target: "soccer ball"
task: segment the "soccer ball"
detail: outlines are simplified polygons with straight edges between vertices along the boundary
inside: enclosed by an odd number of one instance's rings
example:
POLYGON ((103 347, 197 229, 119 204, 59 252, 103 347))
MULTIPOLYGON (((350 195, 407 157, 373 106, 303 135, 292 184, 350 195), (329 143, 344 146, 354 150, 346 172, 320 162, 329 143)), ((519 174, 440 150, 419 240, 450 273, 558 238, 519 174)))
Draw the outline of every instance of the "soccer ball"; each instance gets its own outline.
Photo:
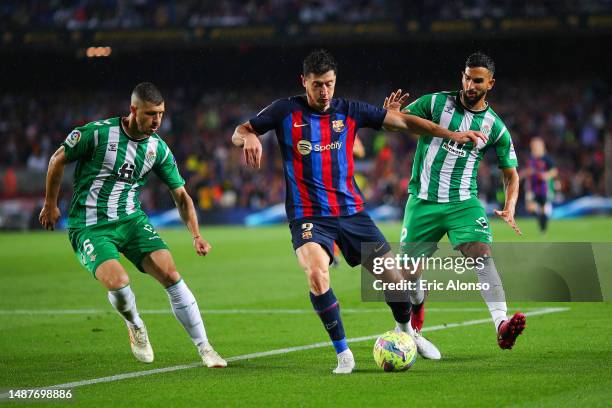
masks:
POLYGON ((377 365, 381 367, 384 371, 389 372, 403 371, 407 370, 415 363, 417 356, 417 348, 415 343, 411 336, 403 332, 388 331, 376 339, 373 350, 374 359, 377 365))

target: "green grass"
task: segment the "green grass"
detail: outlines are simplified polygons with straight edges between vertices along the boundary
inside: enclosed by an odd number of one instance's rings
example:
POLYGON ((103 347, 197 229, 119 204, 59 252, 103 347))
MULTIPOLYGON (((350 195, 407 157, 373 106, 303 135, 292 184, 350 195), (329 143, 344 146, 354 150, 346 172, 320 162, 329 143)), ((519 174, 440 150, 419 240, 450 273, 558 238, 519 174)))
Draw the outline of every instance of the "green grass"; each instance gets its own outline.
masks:
MULTIPOLYGON (((512 310, 562 306, 571 310, 528 318, 528 328, 513 351, 499 351, 491 323, 450 328, 429 333, 429 338, 441 348, 444 358, 436 363, 421 359, 406 373, 386 374, 375 367, 371 354, 372 340, 352 344, 359 369, 351 376, 332 376, 331 371, 335 364, 334 351, 329 347, 232 362, 227 370, 196 368, 74 388, 72 405, 97 407, 108 406, 301 406, 382 406, 391 404, 435 406, 608 406, 612 396, 612 345, 610 340, 612 307, 611 303, 580 303, 552 304, 510 304, 512 310)), ((136 371, 198 362, 198 356, 185 333, 170 313, 143 313, 157 357, 152 365, 142 365, 132 358, 125 328, 107 302, 104 289, 77 263, 64 232, 0 234, 0 256, 4 267, 0 277, 0 312, 18 309, 38 310, 97 309, 102 313, 60 314, 0 314, 0 390, 39 387, 136 371)), ((194 256, 188 233, 182 230, 160 231, 171 247, 179 269, 204 310, 235 309, 310 309, 305 280, 292 252, 287 226, 256 229, 225 227, 203 228, 203 235, 213 244, 213 252, 204 259, 194 256)), ((257 314, 204 314, 209 337, 220 353, 227 357, 328 341, 315 313, 257 314)), ((332 272, 332 285, 344 308, 365 310, 343 314, 348 337, 368 336, 391 329, 393 322, 384 304, 361 303, 359 271, 343 265, 332 272)), ((497 242, 609 242, 612 218, 588 218, 553 222, 548 236, 538 234, 533 220, 519 220, 525 236, 517 238, 507 226, 493 222, 497 242)), ((426 327, 489 317, 482 303, 430 303, 426 327), (457 311, 468 306, 482 311, 457 311)), ((140 310, 169 310, 166 294, 155 281, 128 266, 140 310)), ((398 224, 386 224, 381 227, 392 242, 399 234, 398 224)), ((65 402, 48 402, 45 406, 65 405, 65 402)), ((602 246, 603 257, 610 246, 602 246)))

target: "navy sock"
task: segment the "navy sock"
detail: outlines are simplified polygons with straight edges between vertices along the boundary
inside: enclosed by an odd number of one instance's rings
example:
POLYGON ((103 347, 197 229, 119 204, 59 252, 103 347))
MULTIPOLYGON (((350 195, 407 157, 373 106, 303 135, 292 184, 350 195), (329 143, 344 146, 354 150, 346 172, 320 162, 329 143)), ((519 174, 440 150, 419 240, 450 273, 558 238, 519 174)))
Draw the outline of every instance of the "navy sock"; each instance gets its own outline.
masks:
POLYGON ((336 353, 340 353, 348 349, 348 345, 346 341, 343 325, 340 315, 339 304, 331 288, 325 293, 318 296, 310 293, 310 300, 315 310, 319 316, 333 343, 336 353))
POLYGON ((410 319, 410 312, 411 306, 409 302, 387 302, 387 303, 391 310, 393 314, 395 321, 399 323, 407 323, 410 319))
POLYGON ((546 214, 540 214, 538 217, 539 225, 541 232, 545 232, 546 231, 548 218, 546 214))

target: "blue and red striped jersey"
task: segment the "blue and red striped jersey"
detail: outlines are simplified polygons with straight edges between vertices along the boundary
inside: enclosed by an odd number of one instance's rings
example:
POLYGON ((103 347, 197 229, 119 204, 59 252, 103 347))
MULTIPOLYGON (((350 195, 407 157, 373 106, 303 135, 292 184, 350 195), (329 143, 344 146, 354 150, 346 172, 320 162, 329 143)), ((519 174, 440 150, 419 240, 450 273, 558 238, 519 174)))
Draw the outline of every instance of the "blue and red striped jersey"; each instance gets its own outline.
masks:
POLYGON ((260 135, 274 129, 280 146, 283 162, 286 185, 286 210, 289 220, 312 216, 342 216, 356 214, 364 209, 364 198, 354 179, 353 146, 357 130, 361 128, 381 129, 387 110, 366 103, 342 99, 332 99, 329 109, 323 113, 310 108, 305 95, 276 100, 249 121, 256 133, 260 135))
POLYGON ((546 155, 538 158, 531 156, 529 159, 528 166, 530 175, 527 179, 527 189, 536 195, 545 196, 549 193, 549 181, 543 175, 554 167, 554 164, 549 156, 546 155))

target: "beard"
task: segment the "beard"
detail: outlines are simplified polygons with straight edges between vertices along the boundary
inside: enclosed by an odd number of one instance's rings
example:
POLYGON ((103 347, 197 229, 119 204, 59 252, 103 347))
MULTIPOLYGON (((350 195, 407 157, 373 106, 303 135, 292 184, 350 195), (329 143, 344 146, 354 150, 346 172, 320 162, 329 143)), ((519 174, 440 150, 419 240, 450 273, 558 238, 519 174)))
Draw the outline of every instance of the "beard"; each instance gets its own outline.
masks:
POLYGON ((479 91, 472 91, 475 93, 469 94, 465 91, 463 91, 463 98, 466 103, 471 106, 475 105, 478 101, 479 101, 486 95, 486 91, 482 91, 478 92, 479 91))

